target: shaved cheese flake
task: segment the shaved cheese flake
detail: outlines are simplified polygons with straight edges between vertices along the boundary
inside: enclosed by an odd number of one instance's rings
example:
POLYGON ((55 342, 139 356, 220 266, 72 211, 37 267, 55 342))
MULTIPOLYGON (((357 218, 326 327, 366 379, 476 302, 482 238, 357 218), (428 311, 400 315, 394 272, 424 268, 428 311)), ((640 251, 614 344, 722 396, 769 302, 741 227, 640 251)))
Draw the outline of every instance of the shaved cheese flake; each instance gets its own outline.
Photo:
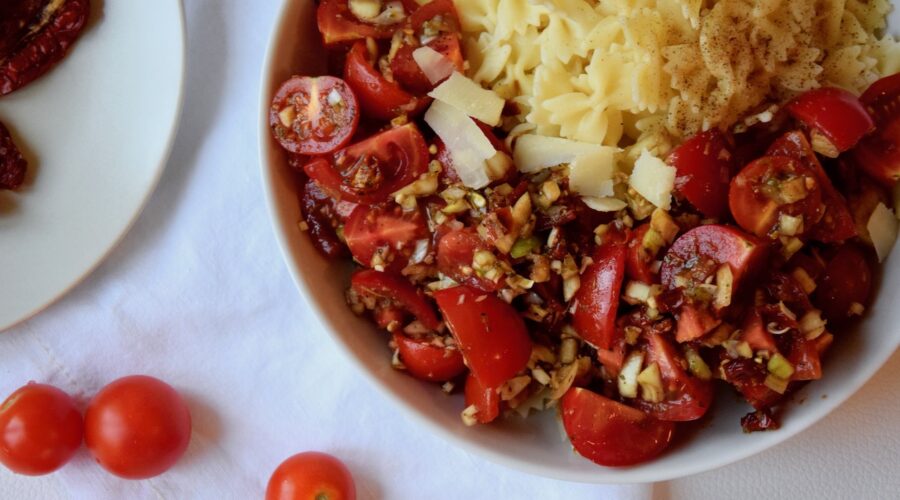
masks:
POLYGON ((490 182, 486 169, 486 160, 491 158, 496 154, 496 150, 482 131, 466 114, 454 107, 436 99, 425 114, 424 119, 445 144, 453 161, 453 167, 462 182, 466 187, 477 189, 487 186, 490 182))
POLYGON ((453 62, 443 55, 430 47, 426 45, 419 48, 412 52, 412 56, 415 61, 427 78, 431 84, 436 84, 452 75, 455 70, 453 62))
POLYGON ((514 161, 518 169, 524 173, 533 173, 543 169, 573 162, 579 156, 602 152, 605 149, 611 149, 599 145, 555 137, 550 137, 533 134, 526 134, 519 137, 516 141, 514 151, 514 161))
POLYGON ((604 197, 600 198, 596 197, 582 197, 582 201, 591 209, 602 212, 615 212, 624 209, 627 205, 627 203, 616 198, 610 197, 604 197))
POLYGON ((648 151, 644 150, 636 162, 629 183, 635 190, 656 207, 666 210, 670 209, 671 203, 671 193, 674 188, 676 169, 667 165, 648 151))
POLYGON ((506 102, 501 97, 491 90, 483 88, 479 84, 455 71, 447 80, 427 94, 435 99, 452 106, 472 117, 490 126, 495 126, 499 125, 502 112, 506 102))
POLYGON ((897 221, 892 210, 887 208, 883 203, 879 203, 871 215, 867 224, 867 228, 871 236, 878 258, 880 262, 885 260, 889 254, 896 240, 898 232, 897 221))
POLYGON ((601 147, 601 149, 592 151, 578 155, 570 165, 569 170, 569 189, 584 196, 600 198, 613 196, 614 192, 613 176, 615 168, 615 155, 618 149, 610 147, 601 147))

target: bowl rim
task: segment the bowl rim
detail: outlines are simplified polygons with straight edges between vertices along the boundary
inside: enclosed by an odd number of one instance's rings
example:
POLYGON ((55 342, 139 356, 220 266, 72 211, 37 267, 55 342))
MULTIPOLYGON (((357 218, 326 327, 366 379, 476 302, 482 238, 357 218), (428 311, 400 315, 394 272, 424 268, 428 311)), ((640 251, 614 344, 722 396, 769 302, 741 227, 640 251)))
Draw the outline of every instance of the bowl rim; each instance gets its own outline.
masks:
POLYGON ((883 349, 866 364, 857 368, 851 381, 842 386, 840 391, 831 391, 826 399, 815 398, 816 411, 799 418, 795 415, 776 432, 762 434, 759 439, 748 440, 746 445, 734 447, 718 460, 703 461, 683 464, 653 473, 643 466, 654 462, 625 468, 610 468, 597 465, 597 476, 592 476, 576 470, 568 471, 544 465, 499 451, 480 442, 463 439, 421 412, 372 372, 344 339, 336 333, 338 326, 324 311, 324 300, 305 279, 303 270, 291 252, 289 228, 296 226, 297 220, 286 220, 279 209, 281 203, 276 190, 277 179, 274 172, 279 163, 272 153, 278 147, 269 131, 268 110, 277 83, 272 76, 278 42, 293 19, 288 20, 288 14, 298 1, 284 0, 278 11, 273 28, 269 36, 260 76, 258 119, 258 150, 264 197, 271 225, 282 257, 302 299, 312 312, 324 331, 354 368, 386 399, 402 410, 405 416, 466 452, 481 456, 497 464, 519 471, 551 479, 590 484, 637 484, 671 480, 714 470, 748 458, 787 441, 823 419, 857 392, 887 362, 900 344, 900 335, 892 348, 883 349))

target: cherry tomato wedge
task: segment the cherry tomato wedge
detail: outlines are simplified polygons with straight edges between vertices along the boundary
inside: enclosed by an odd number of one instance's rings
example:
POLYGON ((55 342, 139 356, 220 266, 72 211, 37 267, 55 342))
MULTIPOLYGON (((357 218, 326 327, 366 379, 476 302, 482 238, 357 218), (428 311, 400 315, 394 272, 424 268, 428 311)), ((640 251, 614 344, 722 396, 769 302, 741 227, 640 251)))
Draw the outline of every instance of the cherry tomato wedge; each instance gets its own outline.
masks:
POLYGON ((467 370, 461 353, 457 348, 449 348, 436 345, 427 338, 414 339, 402 334, 395 333, 393 337, 399 351, 399 357, 409 373, 419 379, 431 382, 444 382, 455 378, 467 370))
POLYGON ((654 283, 657 279, 657 274, 652 271, 652 266, 656 256, 651 254, 649 249, 643 246, 643 240, 650 228, 650 224, 646 223, 634 230, 627 246, 626 273, 629 278, 635 280, 650 284, 654 283))
POLYGON ((625 268, 627 250, 624 245, 608 244, 597 247, 592 254, 593 263, 587 267, 581 275, 581 285, 574 297, 575 309, 572 315, 572 325, 582 338, 597 349, 611 349, 618 333, 615 324, 616 316, 625 268))
POLYGON ((813 295, 814 302, 822 311, 828 321, 836 323, 843 322, 862 312, 861 307, 867 306, 872 286, 872 269, 866 254, 858 246, 848 244, 839 247, 832 257, 827 261, 824 272, 813 295))
POLYGON ((785 134, 772 143, 767 154, 773 156, 786 156, 796 159, 815 172, 820 187, 824 213, 818 223, 808 230, 808 236, 815 240, 827 243, 841 242, 856 236, 857 232, 846 201, 835 188, 816 156, 804 134, 799 131, 793 131, 785 134))
POLYGON ((426 299, 423 292, 404 278, 395 274, 368 269, 355 272, 351 279, 351 287, 356 293, 383 299, 405 310, 414 316, 427 328, 435 330, 439 327, 440 322, 433 307, 426 299))
POLYGON ((880 79, 872 84, 861 99, 865 107, 874 119, 877 131, 862 140, 853 152, 856 162, 862 169, 888 187, 894 186, 900 177, 900 73, 880 79))
POLYGON ((360 205, 351 214, 344 227, 344 238, 355 260, 364 266, 374 268, 378 266, 384 269, 399 271, 405 267, 418 245, 427 245, 429 236, 425 220, 420 210, 404 211, 397 205, 389 208, 371 207, 360 205))
POLYGON ((367 22, 356 17, 350 9, 348 0, 321 0, 317 10, 317 23, 325 46, 361 40, 368 38, 379 39, 389 39, 403 23, 407 17, 401 16, 382 24, 367 22))
POLYGON ((733 179, 729 193, 729 204, 735 220, 742 228, 760 237, 776 238, 780 235, 797 236, 814 226, 822 218, 822 199, 820 183, 818 177, 814 171, 796 159, 784 156, 767 156, 750 163, 733 179), (791 225, 785 222, 793 221, 791 225))
POLYGON ((315 180, 323 190, 336 199, 366 204, 374 204, 387 201, 392 193, 412 182, 427 171, 428 151, 424 138, 414 123, 388 130, 338 151, 327 157, 317 157, 304 166, 304 170, 309 177, 315 180))
POLYGON ((433 294, 445 321, 461 350, 467 365, 475 376, 488 388, 494 389, 500 386, 524 368, 531 356, 532 343, 520 314, 510 305, 495 296, 467 286, 463 285, 438 291, 433 294))
POLYGON ((675 424, 655 419, 639 410, 614 401, 586 389, 575 387, 566 392, 561 401, 561 411, 564 427, 576 451, 586 458, 600 465, 617 467, 632 465, 648 461, 658 456, 668 447, 674 435, 675 424))
POLYGON ((747 342, 750 347, 754 352, 761 351, 766 351, 773 355, 779 351, 772 335, 766 328, 758 311, 754 308, 744 319, 741 330, 741 335, 740 339, 747 342))
POLYGON ((373 65, 368 58, 368 51, 364 42, 356 42, 347 55, 344 70, 344 78, 355 93, 366 116, 378 120, 390 120, 395 117, 404 114, 415 114, 424 109, 423 102, 401 88, 399 84, 385 78, 373 65))
POLYGON ((471 372, 467 377, 465 387, 465 403, 467 407, 474 405, 477 411, 475 415, 476 421, 483 424, 489 423, 496 419, 500 413, 500 397, 495 388, 491 388, 484 386, 471 372))
POLYGON ((287 150, 296 154, 312 155, 330 153, 342 147, 348 143, 355 132, 359 121, 359 111, 356 98, 347 83, 338 78, 330 76, 295 76, 283 83, 276 93, 269 111, 269 120, 275 139, 287 150))
MULTIPOLYGON (((412 55, 421 46, 408 44, 401 46, 390 63, 393 76, 403 87, 416 95, 424 95, 441 82, 432 83, 426 76, 412 55)), ((464 59, 462 53, 459 35, 455 33, 445 33, 424 44, 442 55, 453 64, 457 71, 464 72, 464 59)))
POLYGON ((684 304, 680 309, 677 316, 676 340, 680 343, 687 342, 701 338, 718 326, 721 322, 707 308, 698 307, 688 304, 684 304))
POLYGON ((733 154, 727 138, 719 129, 712 129, 693 136, 677 147, 666 159, 667 163, 676 168, 676 191, 707 217, 720 218, 727 217, 728 203, 728 188, 734 168, 733 154))
POLYGON ((665 399, 660 402, 652 403, 639 398, 634 400, 637 407, 656 419, 668 421, 689 421, 696 420, 704 416, 712 403, 713 397, 712 385, 710 381, 705 381, 688 374, 683 367, 686 363, 681 355, 676 352, 675 347, 658 333, 650 333, 648 337, 646 364, 656 363, 659 368, 665 391, 665 399))
POLYGON ((851 149, 863 137, 875 129, 875 124, 857 96, 843 89, 827 87, 806 91, 787 105, 787 110, 797 119, 810 128, 812 135, 821 134, 835 151, 818 151, 832 157, 836 157, 838 153, 851 149))
POLYGON ((474 229, 468 228, 452 230, 441 236, 437 244, 437 265, 440 272, 460 283, 466 284, 488 292, 496 291, 501 284, 481 276, 471 271, 473 263, 474 255, 477 251, 487 251, 491 248, 477 233, 474 229), (467 267, 471 272, 464 272, 467 267))
POLYGON ((0 407, 0 462, 14 473, 33 476, 47 474, 59 469, 69 461, 81 445, 83 434, 83 420, 75 402, 68 394, 53 386, 31 382, 17 390, 6 399, 0 407))
POLYGON ((356 490, 352 475, 346 466, 338 459, 330 455, 319 452, 305 452, 291 456, 279 465, 272 475, 267 486, 265 500, 356 500, 356 490))

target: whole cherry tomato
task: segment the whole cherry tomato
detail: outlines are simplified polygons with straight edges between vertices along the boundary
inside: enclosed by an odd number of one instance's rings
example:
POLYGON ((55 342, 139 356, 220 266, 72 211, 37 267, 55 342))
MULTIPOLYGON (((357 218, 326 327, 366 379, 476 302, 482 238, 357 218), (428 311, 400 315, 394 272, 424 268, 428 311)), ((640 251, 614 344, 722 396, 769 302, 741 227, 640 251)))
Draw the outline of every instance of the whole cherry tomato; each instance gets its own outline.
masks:
POLYGON ((188 446, 191 435, 191 416, 187 406, 179 393, 166 383, 152 377, 141 375, 134 375, 121 378, 105 386, 90 402, 85 415, 85 443, 97 462, 106 470, 118 476, 129 479, 142 479, 157 476, 170 468, 181 458, 188 446))
POLYGON ((83 429, 81 414, 74 401, 68 394, 53 386, 32 382, 20 388, 7 398, 0 407, 0 462, 15 473, 27 475, 41 475, 50 473, 60 468, 70 460, 82 443, 83 429))
POLYGON ((279 465, 269 480, 266 492, 266 500, 356 500, 356 491, 352 475, 346 466, 338 459, 330 455, 319 452, 305 452, 291 456, 279 465))

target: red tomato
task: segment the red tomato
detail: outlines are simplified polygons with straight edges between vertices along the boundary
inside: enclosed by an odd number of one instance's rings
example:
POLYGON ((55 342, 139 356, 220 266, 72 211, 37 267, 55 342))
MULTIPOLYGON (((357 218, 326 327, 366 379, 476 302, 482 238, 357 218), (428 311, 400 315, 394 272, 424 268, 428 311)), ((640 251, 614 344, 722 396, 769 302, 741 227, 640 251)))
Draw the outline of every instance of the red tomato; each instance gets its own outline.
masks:
POLYGON ((816 340, 807 340, 801 337, 794 338, 788 359, 794 368, 794 372, 791 377, 791 380, 800 381, 819 380, 822 376, 822 372, 820 354, 816 340))
POLYGON ((735 220, 742 228, 760 237, 777 237, 780 233, 780 215, 799 217, 802 221, 801 226, 793 232, 798 235, 813 227, 822 218, 822 204, 821 185, 815 172, 796 159, 783 156, 767 156, 750 163, 733 179, 729 193, 729 204, 735 220))
POLYGON ((352 475, 346 466, 338 459, 328 454, 317 452, 304 452, 292 456, 280 464, 271 477, 266 490, 266 500, 356 500, 356 490, 352 475))
POLYGON ((861 99, 865 107, 874 119, 877 131, 863 139, 853 152, 857 164, 862 167, 865 171, 888 187, 894 186, 900 177, 900 73, 877 80, 864 94, 861 99))
POLYGON ((695 228, 681 235, 674 243, 665 256, 661 270, 661 282, 670 289, 676 288, 676 275, 685 278, 691 285, 702 283, 716 272, 720 265, 726 263, 730 266, 734 280, 733 284, 734 294, 738 293, 745 275, 753 273, 766 259, 768 248, 764 242, 733 227, 720 225, 703 225, 695 228))
POLYGON ((677 147, 667 158, 667 163, 676 168, 677 174, 675 184, 676 190, 701 212, 708 217, 725 218, 728 213, 728 188, 734 168, 731 147, 726 136, 718 129, 712 129, 694 136, 677 147))
POLYGON ((875 123, 858 98, 853 94, 845 90, 836 88, 820 88, 805 92, 788 104, 787 109, 795 118, 802 122, 814 132, 822 134, 831 144, 835 148, 837 153, 849 150, 863 137, 875 129, 875 123))
POLYGON ((774 141, 768 150, 766 155, 791 157, 800 161, 814 172, 819 183, 824 211, 819 222, 808 231, 808 236, 815 240, 827 243, 841 242, 856 236, 857 232, 846 201, 835 188, 830 179, 822 167, 804 134, 798 131, 791 131, 774 141))
POLYGON ((761 351, 767 351, 771 354, 777 353, 778 349, 773 336, 765 327, 761 315, 754 307, 751 312, 744 319, 741 330, 741 340, 746 341, 754 352, 761 351))
POLYGON ((441 290, 433 293, 446 323, 460 348, 467 365, 475 376, 488 388, 497 388, 524 368, 531 356, 532 343, 524 322, 518 312, 510 305, 495 296, 464 285, 441 290))
POLYGON ((393 337, 399 351, 400 359, 406 367, 408 372, 418 379, 433 382, 444 382, 452 379, 463 373, 466 369, 461 352, 457 349, 450 349, 435 345, 426 338, 420 339, 413 339, 402 334, 395 333, 393 337))
POLYGON ((628 243, 627 249, 626 270, 626 274, 630 279, 645 282, 643 283, 651 284, 657 281, 657 275, 651 269, 656 256, 651 254, 649 250, 643 246, 643 241, 644 237, 650 228, 650 224, 646 223, 635 229, 628 243))
MULTIPOLYGON (((394 78, 405 88, 417 95, 424 95, 441 82, 431 83, 415 60, 412 54, 421 46, 417 45, 402 45, 391 61, 391 68, 394 78)), ((461 48, 459 35, 455 33, 446 33, 438 36, 425 45, 446 57, 455 67, 457 71, 464 72, 464 59, 461 48)))
POLYGON ((852 311, 855 303, 866 307, 871 292, 872 284, 872 270, 865 253, 855 245, 848 244, 840 247, 826 264, 824 272, 813 295, 814 302, 822 311, 828 321, 838 323, 845 321, 855 315, 852 311))
POLYGON ((409 124, 388 130, 338 151, 327 157, 317 157, 304 166, 305 173, 317 182, 321 188, 334 198, 356 203, 373 204, 387 201, 392 193, 414 181, 428 169, 428 148, 422 135, 415 124, 409 124))
POLYGON ((676 339, 679 343, 692 341, 702 337, 711 331, 722 322, 716 318, 706 309, 688 304, 684 304, 680 309, 678 316, 676 335, 676 339))
POLYGON ((498 417, 500 413, 500 398, 496 388, 492 388, 486 387, 475 377, 473 373, 469 373, 465 386, 465 402, 466 406, 475 405, 477 412, 475 417, 478 422, 484 424, 490 423, 498 417))
POLYGON ((634 401, 636 406, 654 418, 667 421, 690 421, 699 419, 704 415, 712 404, 713 396, 712 383, 708 381, 701 380, 688 374, 683 367, 687 364, 667 340, 657 333, 652 333, 647 336, 648 341, 646 364, 657 363, 663 381, 665 392, 665 399, 657 403, 648 402, 639 398, 634 401))
POLYGON ((74 400, 67 394, 56 387, 31 382, 17 390, 5 400, 0 408, 0 462, 15 473, 34 476, 51 473, 64 465, 70 460, 82 443, 83 429, 82 418, 74 400))
POLYGON ((561 401, 561 410, 564 427, 576 451, 586 458, 600 465, 609 466, 628 466, 648 461, 658 456, 669 446, 674 434, 675 424, 655 419, 639 410, 614 401, 582 388, 575 387, 566 392, 561 401))
POLYGON ((474 255, 477 251, 490 250, 490 246, 480 237, 474 229, 468 228, 451 230, 439 238, 437 245, 437 262, 438 270, 445 275, 460 283, 465 284, 490 292, 496 291, 499 287, 500 283, 484 278, 471 271, 474 255), (465 272, 463 268, 468 268, 470 272, 465 272))
POLYGON ((597 349, 597 359, 611 377, 617 377, 623 367, 626 353, 626 344, 623 334, 619 334, 616 341, 611 349, 597 349))
POLYGON ((721 368, 725 381, 731 384, 738 390, 748 403, 758 410, 769 408, 781 400, 783 396, 767 387, 764 382, 767 375, 766 366, 751 359, 740 358, 734 360, 724 359, 721 368))
POLYGON ((592 255, 593 263, 585 269, 581 276, 581 285, 574 297, 575 309, 572 315, 572 325, 582 338, 597 349, 611 349, 618 332, 615 326, 615 321, 624 274, 627 251, 625 245, 609 244, 597 247, 592 255))
POLYGON ((379 24, 365 22, 357 18, 350 10, 348 0, 321 0, 317 10, 317 19, 318 27, 325 45, 333 45, 346 42, 351 42, 368 38, 379 39, 390 39, 394 33, 404 22, 405 18, 398 19, 395 23, 379 24))
POLYGON ((367 269, 355 272, 351 279, 351 286, 356 293, 379 298, 405 310, 414 316, 427 328, 435 330, 440 326, 440 322, 433 307, 427 300, 423 292, 404 278, 395 274, 367 269))
POLYGON ((275 94, 269 113, 269 122, 274 136, 283 147, 292 153, 308 155, 331 153, 347 144, 355 132, 359 121, 359 112, 356 98, 347 83, 338 78, 330 76, 311 77, 307 76, 294 76, 283 84, 275 94))
POLYGON ((171 468, 181 457, 187 448, 191 435, 191 420, 190 411, 179 393, 167 384, 155 378, 142 375, 135 375, 121 378, 105 386, 90 402, 85 414, 85 443, 96 461, 106 470, 118 476, 129 479, 144 479, 159 475, 171 468))
POLYGON ((347 248, 339 238, 335 229, 340 222, 340 216, 336 209, 335 201, 324 192, 313 179, 308 179, 302 186, 300 194, 300 200, 302 211, 312 243, 321 254, 330 259, 342 258, 348 255, 347 248))
POLYGON ((344 227, 344 237, 347 245, 356 261, 367 267, 381 266, 387 270, 394 270, 398 272, 406 266, 419 241, 423 241, 427 244, 429 235, 425 220, 419 210, 405 212, 398 205, 389 208, 369 207, 360 204, 351 214, 344 227))
POLYGON ((357 42, 351 49, 347 56, 344 69, 344 78, 353 90, 358 98, 363 111, 368 117, 378 120, 389 120, 399 115, 406 114, 413 114, 422 108, 420 100, 402 89, 398 83, 389 80, 379 73, 368 59, 365 43, 357 42))

